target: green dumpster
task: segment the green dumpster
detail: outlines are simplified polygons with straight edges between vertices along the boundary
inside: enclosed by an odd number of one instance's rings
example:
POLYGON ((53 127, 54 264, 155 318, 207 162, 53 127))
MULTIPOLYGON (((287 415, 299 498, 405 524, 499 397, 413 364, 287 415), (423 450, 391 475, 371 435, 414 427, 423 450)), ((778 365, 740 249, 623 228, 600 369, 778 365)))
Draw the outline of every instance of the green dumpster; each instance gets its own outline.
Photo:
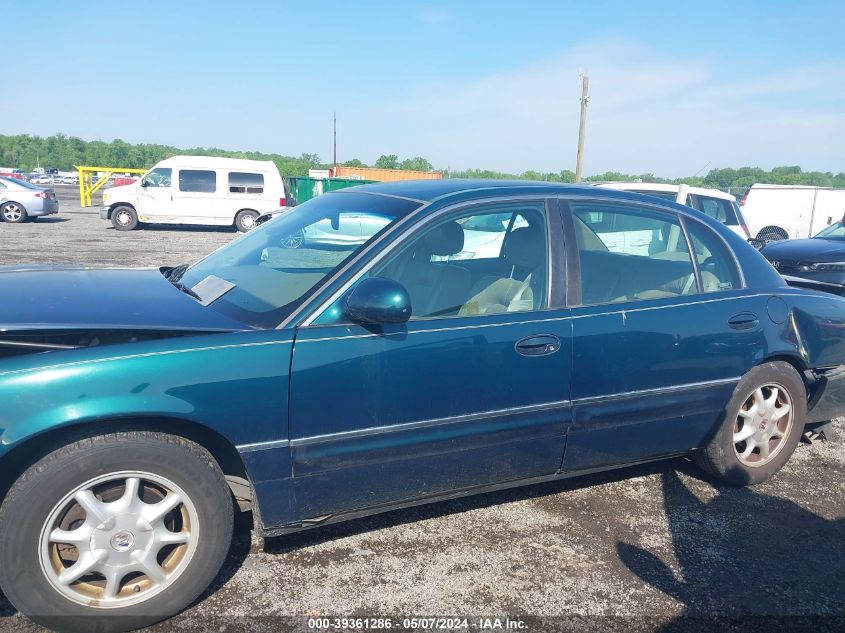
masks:
POLYGON ((334 178, 320 179, 308 177, 291 177, 289 189, 292 196, 297 205, 325 193, 359 185, 371 183, 376 181, 369 180, 338 178, 334 178))

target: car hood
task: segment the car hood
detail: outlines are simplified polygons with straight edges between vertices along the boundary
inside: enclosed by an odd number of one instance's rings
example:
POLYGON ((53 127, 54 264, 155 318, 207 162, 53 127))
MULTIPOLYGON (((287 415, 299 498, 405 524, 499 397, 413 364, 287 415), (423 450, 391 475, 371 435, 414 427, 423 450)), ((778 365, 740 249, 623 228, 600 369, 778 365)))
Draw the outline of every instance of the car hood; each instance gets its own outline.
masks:
POLYGON ((785 240, 767 244, 761 251, 768 260, 793 261, 839 261, 845 259, 845 240, 818 238, 804 239, 785 240))
POLYGON ((135 183, 110 187, 103 190, 104 194, 119 196, 135 192, 136 192, 138 187, 137 182, 135 183))
POLYGON ((250 328, 200 304, 167 281, 158 269, 94 269, 70 266, 0 266, 0 334, 25 330, 67 330, 71 329, 96 330, 230 331, 250 328))

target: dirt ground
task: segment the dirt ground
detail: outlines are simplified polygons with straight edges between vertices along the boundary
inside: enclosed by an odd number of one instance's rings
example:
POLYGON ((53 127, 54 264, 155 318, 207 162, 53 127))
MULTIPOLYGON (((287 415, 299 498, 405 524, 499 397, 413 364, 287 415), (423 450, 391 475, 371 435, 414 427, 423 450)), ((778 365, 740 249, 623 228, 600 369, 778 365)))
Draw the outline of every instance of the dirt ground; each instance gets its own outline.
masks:
MULTIPOLYGON (((838 422, 834 440, 801 445, 787 467, 770 482, 740 490, 714 484, 683 459, 411 509, 263 541, 251 534, 249 514, 240 517, 229 557, 215 585, 182 615, 155 627, 154 631, 309 630, 306 617, 393 617, 393 629, 405 630, 402 619, 423 616, 469 616, 468 630, 484 630, 486 618, 511 618, 513 627, 523 631, 582 630, 844 630, 845 621, 845 424, 838 422)), ((61 215, 25 225, 0 225, 0 264, 71 262, 96 265, 164 265, 191 261, 236 237, 233 230, 183 229, 149 229, 120 234, 99 218, 95 209, 82 210, 72 203, 73 188, 58 188, 62 201, 61 215)), ((22 618, 0 594, 0 631, 35 631, 40 629, 22 618)))

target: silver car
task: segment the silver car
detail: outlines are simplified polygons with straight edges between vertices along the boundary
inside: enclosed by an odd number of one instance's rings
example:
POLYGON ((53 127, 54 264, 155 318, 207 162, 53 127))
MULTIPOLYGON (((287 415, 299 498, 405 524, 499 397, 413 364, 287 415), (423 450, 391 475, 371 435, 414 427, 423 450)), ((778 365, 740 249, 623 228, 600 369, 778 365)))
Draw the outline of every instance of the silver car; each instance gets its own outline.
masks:
POLYGON ((11 223, 18 223, 23 222, 30 218, 34 218, 58 213, 59 205, 54 190, 29 183, 25 181, 12 178, 0 177, 0 220, 11 223))

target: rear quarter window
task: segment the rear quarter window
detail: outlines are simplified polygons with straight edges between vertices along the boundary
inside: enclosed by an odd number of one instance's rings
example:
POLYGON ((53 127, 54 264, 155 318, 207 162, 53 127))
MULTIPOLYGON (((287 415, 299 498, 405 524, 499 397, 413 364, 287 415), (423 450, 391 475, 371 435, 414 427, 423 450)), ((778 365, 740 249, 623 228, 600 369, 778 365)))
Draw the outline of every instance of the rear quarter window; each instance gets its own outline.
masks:
POLYGON ((691 195, 692 206, 707 215, 723 224, 730 226, 735 226, 739 224, 733 205, 730 201, 717 198, 713 198, 697 195, 691 195))
POLYGON ((230 193, 261 194, 264 190, 264 175, 260 173, 244 172, 230 172, 228 176, 228 185, 230 193))

